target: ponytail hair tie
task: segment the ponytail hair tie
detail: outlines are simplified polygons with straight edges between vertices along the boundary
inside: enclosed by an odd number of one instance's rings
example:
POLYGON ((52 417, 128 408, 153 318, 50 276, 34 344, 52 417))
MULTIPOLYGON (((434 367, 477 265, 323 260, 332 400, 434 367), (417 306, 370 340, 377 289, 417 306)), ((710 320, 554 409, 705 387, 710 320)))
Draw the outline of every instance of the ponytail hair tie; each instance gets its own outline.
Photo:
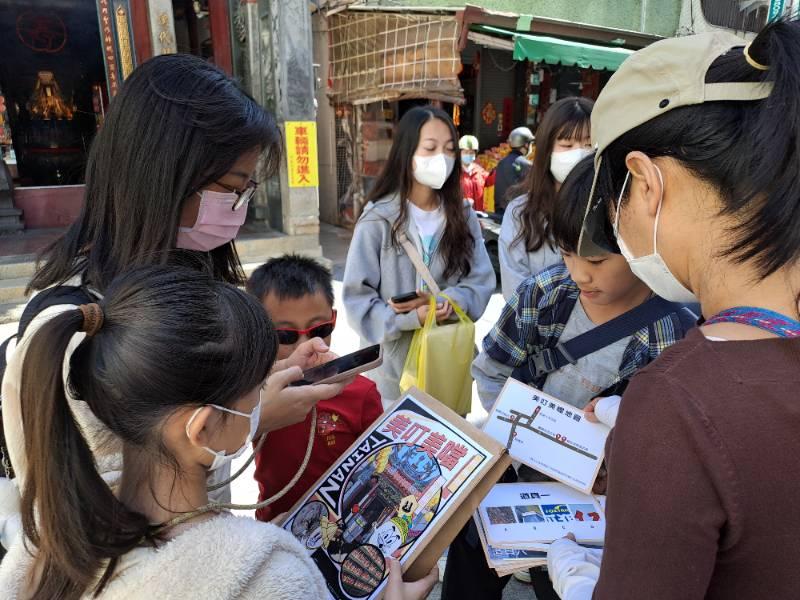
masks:
POLYGON ((762 71, 768 71, 770 67, 760 63, 751 57, 749 51, 752 43, 748 43, 743 50, 744 57, 748 64, 753 68, 762 71))
POLYGON ((101 329, 104 319, 103 309, 96 303, 91 303, 78 306, 83 316, 83 323, 80 330, 81 331, 86 333, 87 337, 92 337, 101 329))

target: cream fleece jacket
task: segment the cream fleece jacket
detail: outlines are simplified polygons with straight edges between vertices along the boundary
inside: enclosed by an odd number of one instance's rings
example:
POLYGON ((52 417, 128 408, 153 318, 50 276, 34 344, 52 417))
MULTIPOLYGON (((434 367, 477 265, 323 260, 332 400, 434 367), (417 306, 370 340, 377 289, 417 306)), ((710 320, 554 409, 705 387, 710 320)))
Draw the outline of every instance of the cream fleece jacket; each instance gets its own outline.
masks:
MULTIPOLYGON (((327 591, 323 577, 307 553, 291 534, 273 525, 248 518, 223 514, 191 527, 157 549, 143 548, 134 550, 122 558, 113 578, 100 597, 118 600, 149 598, 163 600, 195 599, 212 600, 294 600, 298 598, 327 598, 327 591)), ((5 600, 19 600, 29 597, 27 574, 33 561, 19 537, 0 565, 0 589, 5 600)))

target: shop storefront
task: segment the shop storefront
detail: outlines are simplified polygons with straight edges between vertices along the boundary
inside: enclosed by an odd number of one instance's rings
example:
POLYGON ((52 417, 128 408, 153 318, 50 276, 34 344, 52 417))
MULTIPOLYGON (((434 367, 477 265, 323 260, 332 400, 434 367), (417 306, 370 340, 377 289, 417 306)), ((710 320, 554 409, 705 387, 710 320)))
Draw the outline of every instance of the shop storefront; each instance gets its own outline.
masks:
POLYGON ((546 36, 531 35, 478 24, 470 30, 467 37, 468 41, 462 53, 462 60, 471 66, 463 72, 469 79, 463 80, 467 106, 474 107, 461 121, 459 129, 462 134, 472 134, 478 137, 483 151, 479 159, 483 166, 490 170, 509 150, 505 143, 511 130, 520 126, 527 126, 534 132, 549 107, 559 99, 572 96, 580 96, 596 99, 606 82, 632 50, 590 44, 546 36))
POLYGON ((556 100, 573 95, 596 98, 611 75, 634 50, 659 39, 655 34, 500 12, 469 6, 462 10, 446 9, 355 8, 351 3, 328 3, 329 14, 317 14, 318 45, 326 47, 316 55, 327 76, 327 95, 318 97, 320 104, 331 102, 330 123, 321 115, 321 171, 320 204, 323 220, 346 226, 356 221, 377 175, 383 169, 392 141, 393 127, 409 107, 419 103, 434 102, 451 114, 460 134, 476 135, 484 152, 480 159, 489 170, 509 151, 505 142, 512 128, 524 125, 535 131, 545 112, 556 100))
POLYGON ((83 197, 83 176, 88 150, 96 132, 102 125, 109 102, 138 63, 154 55, 182 51, 197 54, 231 72, 232 66, 228 0, 18 0, 0 0, 0 157, 7 167, 0 171, 0 177, 12 179, 14 205, 20 214, 16 224, 0 218, 0 230, 21 228, 62 227, 73 221, 80 209, 83 197))

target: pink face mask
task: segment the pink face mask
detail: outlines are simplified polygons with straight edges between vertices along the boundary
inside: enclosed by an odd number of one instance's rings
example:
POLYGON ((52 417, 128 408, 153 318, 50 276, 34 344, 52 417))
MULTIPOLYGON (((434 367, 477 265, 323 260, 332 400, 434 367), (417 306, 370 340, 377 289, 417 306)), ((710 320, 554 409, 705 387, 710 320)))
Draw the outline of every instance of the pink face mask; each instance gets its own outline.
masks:
POLYGON ((200 194, 201 198, 197 219, 193 227, 179 227, 177 238, 176 247, 182 249, 202 251, 210 251, 231 241, 236 237, 240 228, 244 224, 247 213, 247 201, 235 210, 232 208, 240 196, 235 193, 222 193, 209 190, 205 190, 200 194))

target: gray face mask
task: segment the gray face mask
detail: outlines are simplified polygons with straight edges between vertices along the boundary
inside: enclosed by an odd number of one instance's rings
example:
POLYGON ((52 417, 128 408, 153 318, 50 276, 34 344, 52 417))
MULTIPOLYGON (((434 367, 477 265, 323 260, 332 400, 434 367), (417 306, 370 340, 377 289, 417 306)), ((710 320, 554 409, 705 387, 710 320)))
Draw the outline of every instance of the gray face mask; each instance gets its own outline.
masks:
POLYGON ((657 250, 657 237, 660 214, 663 198, 663 176, 656 165, 656 169, 662 184, 662 190, 655 221, 653 239, 653 253, 642 257, 634 257, 619 234, 619 224, 621 203, 630 178, 630 172, 627 173, 617 204, 614 227, 614 231, 620 251, 628 263, 631 271, 657 295, 669 301, 683 303, 693 303, 698 302, 697 297, 680 282, 673 274, 657 250))

